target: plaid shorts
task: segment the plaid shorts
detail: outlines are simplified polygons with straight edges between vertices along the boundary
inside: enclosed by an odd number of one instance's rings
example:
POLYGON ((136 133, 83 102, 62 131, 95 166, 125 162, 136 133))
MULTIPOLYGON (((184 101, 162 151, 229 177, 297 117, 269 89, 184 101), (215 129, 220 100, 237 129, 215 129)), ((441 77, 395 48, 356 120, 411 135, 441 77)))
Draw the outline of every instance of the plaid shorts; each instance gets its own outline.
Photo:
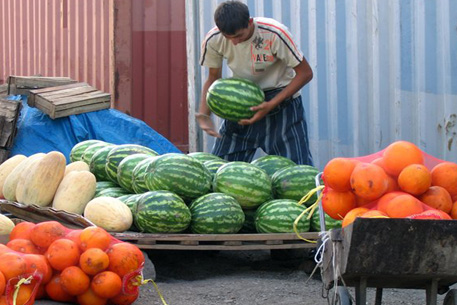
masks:
MULTIPOLYGON (((212 151, 212 153, 229 161, 240 161, 251 162, 257 149, 260 148, 266 153, 270 155, 278 155, 286 157, 292 160, 298 164, 304 164, 313 165, 311 153, 309 147, 307 128, 301 96, 285 100, 262 119, 250 125, 243 126, 235 122, 224 120, 219 130, 222 137, 216 139, 212 151)), ((265 100, 269 101, 283 89, 276 89, 265 92, 265 100)))

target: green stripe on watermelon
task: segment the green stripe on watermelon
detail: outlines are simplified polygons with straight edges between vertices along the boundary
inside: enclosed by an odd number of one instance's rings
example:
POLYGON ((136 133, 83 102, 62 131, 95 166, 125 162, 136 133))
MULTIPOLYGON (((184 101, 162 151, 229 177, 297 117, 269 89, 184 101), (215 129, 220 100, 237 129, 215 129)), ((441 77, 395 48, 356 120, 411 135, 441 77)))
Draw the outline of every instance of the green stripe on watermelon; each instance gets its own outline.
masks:
POLYGON ((139 194, 147 192, 148 190, 145 183, 146 175, 149 171, 152 163, 158 156, 150 156, 150 157, 144 160, 137 164, 133 170, 132 175, 132 188, 135 193, 139 194))
POLYGON ((190 210, 192 217, 190 228, 193 233, 202 234, 229 234, 237 233, 243 225, 245 218, 243 211, 236 199, 231 196, 221 193, 210 193, 198 198, 191 203, 190 210))
POLYGON ((127 190, 131 193, 134 193, 133 186, 132 187, 133 180, 133 176, 132 176, 134 168, 142 161, 150 157, 150 155, 141 153, 137 154, 130 155, 124 158, 120 163, 118 167, 117 178, 118 184, 122 187, 127 190))
MULTIPOLYGON (((327 230, 333 229, 337 229, 342 227, 342 220, 335 220, 325 213, 324 214, 324 218, 326 229, 327 230)), ((316 232, 320 232, 321 231, 320 224, 319 211, 316 209, 311 217, 310 222, 310 231, 316 232)), ((308 215, 304 216, 307 217, 308 215)))
POLYGON ((89 165, 94 154, 98 152, 98 151, 107 147, 114 147, 115 145, 108 143, 96 143, 86 148, 86 149, 83 153, 82 157, 82 161, 83 161, 89 165))
POLYGON ((117 170, 120 163, 124 158, 130 155, 140 153, 148 154, 152 156, 159 155, 155 151, 147 147, 141 145, 133 144, 123 144, 118 146, 109 152, 105 168, 109 180, 117 183, 117 170))
POLYGON ((195 159, 196 159, 202 163, 203 163, 210 160, 223 160, 223 159, 213 154, 206 152, 191 152, 193 153, 188 153, 187 155, 195 159))
POLYGON ((70 152, 70 162, 81 161, 82 161, 82 156, 85 150, 85 149, 94 144, 99 143, 104 143, 104 141, 98 140, 86 140, 78 143, 73 146, 70 152))
MULTIPOLYGON (((287 199, 276 199, 264 203, 257 211, 255 217, 255 224, 257 232, 262 233, 294 233, 293 224, 294 222, 305 209, 306 207, 302 205, 298 205, 298 201, 287 199)), ((307 219, 305 214, 298 223, 297 228, 298 232, 308 232, 310 228, 310 221, 307 219)))
POLYGON ((255 221, 256 209, 253 209, 249 210, 243 210, 243 211, 245 215, 245 220, 242 227, 239 232, 242 233, 257 233, 255 225, 255 221))
MULTIPOLYGON (((106 164, 108 155, 110 151, 116 147, 116 145, 112 145, 114 146, 109 146, 99 149, 92 157, 90 161, 89 166, 90 171, 94 174, 98 182, 99 181, 108 181, 109 179, 105 169, 106 164)), ((117 186, 117 182, 114 184, 117 186)))
POLYGON ((252 161, 251 164, 255 165, 261 168, 266 171, 269 176, 272 177, 275 172, 281 169, 288 167, 297 165, 295 162, 287 158, 282 156, 272 155, 268 155, 260 157, 257 159, 252 161))
POLYGON ((228 161, 226 160, 221 159, 219 160, 209 160, 203 163, 203 164, 209 171, 213 176, 221 166, 228 163, 228 161))
POLYGON ((146 175, 145 183, 146 182, 147 189, 152 191, 157 190, 168 190, 175 193, 180 196, 186 201, 189 201, 199 197, 209 192, 211 187, 211 175, 204 165, 195 159, 184 154, 172 153, 159 156, 151 164, 150 170, 146 175))
POLYGON ((137 204, 137 209, 135 213, 134 220, 136 226, 141 232, 150 233, 176 233, 181 232, 187 229, 191 220, 191 214, 189 209, 182 199, 176 194, 172 192, 163 190, 148 192, 141 196, 137 204))
POLYGON ((110 181, 97 181, 96 184, 96 194, 102 190, 108 188, 119 187, 118 184, 110 181))
POLYGON ((234 161, 221 166, 215 174, 213 182, 213 190, 216 192, 221 192, 233 196, 239 203, 243 209, 254 209, 264 202, 270 199, 272 194, 271 189, 271 180, 265 171, 256 166, 246 162, 234 161))
MULTIPOLYGON (((287 167, 277 171, 272 177, 272 186, 274 197, 278 199, 291 199, 299 201, 311 190, 315 188, 315 177, 319 172, 317 168, 307 165, 297 165, 295 166, 287 167)), ((305 204, 309 206, 317 200, 317 196, 313 195, 305 204)))
MULTIPOLYGON (((120 197, 116 198, 120 200, 129 207, 130 210, 134 219, 135 219, 136 214, 137 210, 137 205, 139 200, 143 194, 131 194, 127 195, 124 195, 120 197)), ((133 231, 138 232, 139 230, 135 225, 133 222, 132 225, 129 229, 129 231, 133 231)))
POLYGON ((265 99, 264 93, 259 86, 249 80, 236 78, 227 78, 225 79, 219 79, 212 83, 208 90, 206 98, 208 106, 212 112, 222 118, 233 121, 238 121, 242 119, 246 119, 252 117, 254 113, 249 107, 260 105, 265 99))
POLYGON ((108 187, 110 188, 105 188, 95 192, 94 198, 99 197, 105 196, 106 197, 111 197, 116 198, 121 196, 130 194, 128 191, 120 187, 108 187))

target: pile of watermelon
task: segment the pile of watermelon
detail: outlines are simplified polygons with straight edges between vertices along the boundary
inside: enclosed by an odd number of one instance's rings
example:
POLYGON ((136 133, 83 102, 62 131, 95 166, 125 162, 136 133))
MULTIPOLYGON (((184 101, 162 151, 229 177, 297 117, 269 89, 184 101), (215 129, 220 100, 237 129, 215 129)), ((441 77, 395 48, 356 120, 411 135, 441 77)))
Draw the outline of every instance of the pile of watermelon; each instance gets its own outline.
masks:
MULTIPOLYGON (((169 153, 160 155, 148 147, 131 144, 116 145, 98 140, 86 140, 75 145, 71 151, 70 162, 86 162, 97 180, 96 197, 102 196, 118 198, 131 210, 133 217, 133 224, 130 230, 148 233, 170 233, 189 232, 199 234, 256 233, 294 233, 293 223, 306 207, 314 203, 315 197, 301 206, 297 202, 315 186, 315 179, 318 169, 307 165, 298 165, 286 157, 267 155, 250 162, 229 162, 209 153, 197 152, 186 154, 169 153)), ((308 217, 302 217, 298 227, 299 231, 305 232, 313 228, 312 223, 308 217)), ((314 229, 319 230, 319 226, 314 224, 314 229)))

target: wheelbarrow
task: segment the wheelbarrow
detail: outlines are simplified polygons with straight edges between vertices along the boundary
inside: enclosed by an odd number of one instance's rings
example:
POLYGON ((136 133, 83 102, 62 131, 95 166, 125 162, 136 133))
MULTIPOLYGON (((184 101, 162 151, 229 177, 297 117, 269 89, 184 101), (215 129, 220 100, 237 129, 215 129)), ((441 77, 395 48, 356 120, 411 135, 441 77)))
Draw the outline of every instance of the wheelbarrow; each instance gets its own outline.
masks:
MULTIPOLYGON (((352 299, 345 287, 355 287, 355 305, 367 305, 367 287, 376 287, 375 305, 382 304, 382 288, 419 289, 426 289, 426 305, 437 305, 437 294, 446 294, 443 305, 457 305, 457 290, 449 287, 457 282, 457 221, 383 218, 358 218, 351 224, 342 229, 326 231, 322 206, 319 201, 319 210, 321 222, 321 259, 320 268, 324 288, 329 292, 331 288, 341 287, 335 290, 339 295, 339 304, 352 304, 352 299)), ((320 185, 320 173, 316 178, 316 184, 320 185)))

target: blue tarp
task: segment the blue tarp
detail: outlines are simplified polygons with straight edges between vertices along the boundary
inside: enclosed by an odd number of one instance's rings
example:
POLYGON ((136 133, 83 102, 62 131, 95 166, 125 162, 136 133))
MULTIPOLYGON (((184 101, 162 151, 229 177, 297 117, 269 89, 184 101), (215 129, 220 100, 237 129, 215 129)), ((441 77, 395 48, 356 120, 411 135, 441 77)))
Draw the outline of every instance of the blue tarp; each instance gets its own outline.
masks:
POLYGON ((18 131, 14 141, 14 145, 11 150, 10 156, 21 154, 28 156, 40 152, 46 153, 54 150, 62 152, 66 157, 68 162, 71 148, 76 144, 84 140, 96 139, 115 144, 139 144, 150 148, 161 154, 172 152, 181 152, 170 141, 158 133, 142 121, 134 118, 114 109, 109 109, 86 113, 55 119, 54 120, 39 110, 28 106, 26 96, 8 96, 7 98, 11 100, 22 100, 22 108, 20 117, 17 125, 18 131))

